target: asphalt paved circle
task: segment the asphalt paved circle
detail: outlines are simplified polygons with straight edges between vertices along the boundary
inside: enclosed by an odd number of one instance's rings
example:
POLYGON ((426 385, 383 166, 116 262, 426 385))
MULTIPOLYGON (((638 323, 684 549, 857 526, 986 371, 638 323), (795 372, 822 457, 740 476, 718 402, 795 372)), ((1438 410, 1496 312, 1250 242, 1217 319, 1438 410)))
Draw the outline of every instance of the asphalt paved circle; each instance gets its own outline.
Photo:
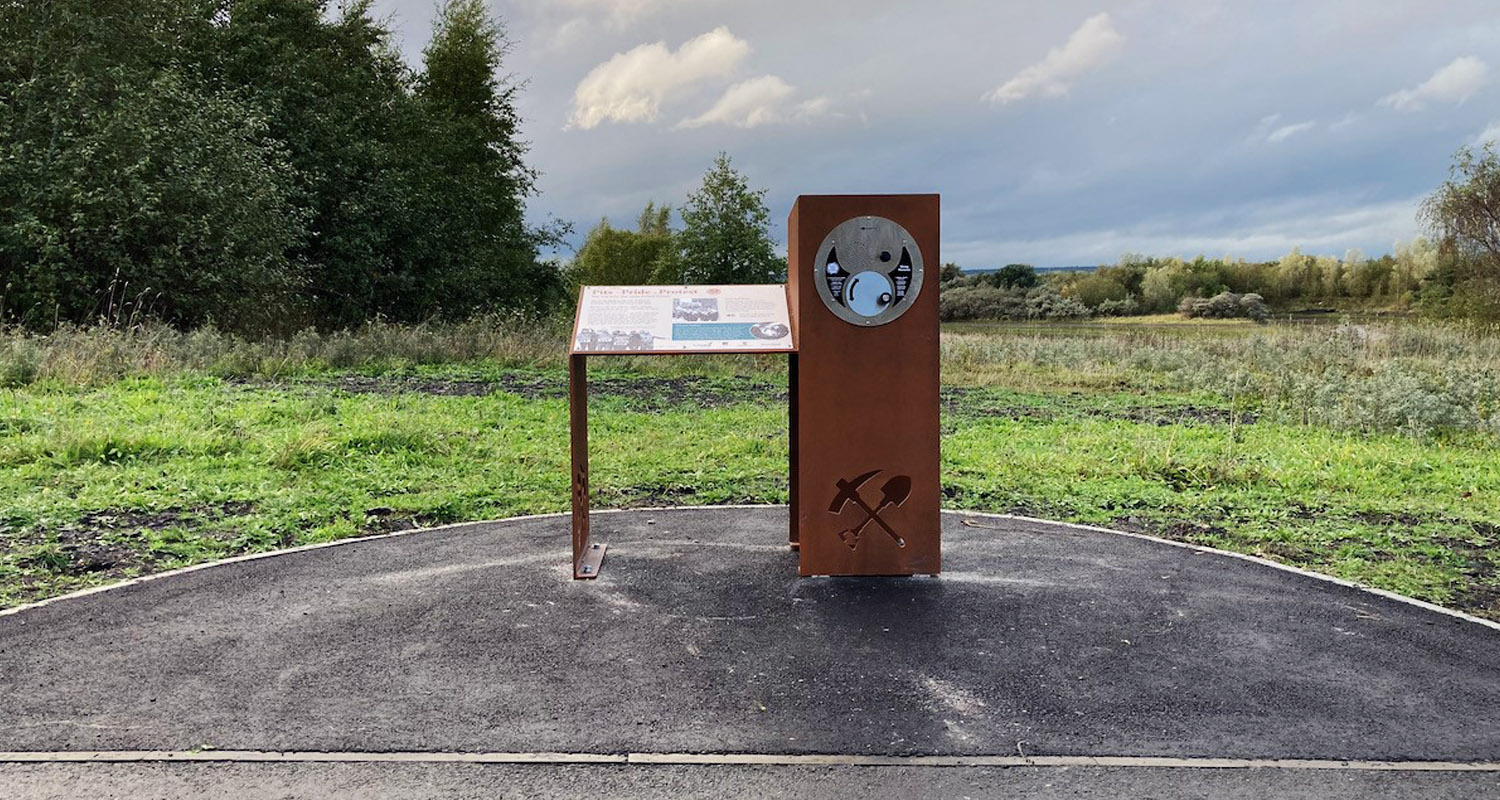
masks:
POLYGON ((0 751, 234 749, 255 751, 1104 755, 1200 758, 1500 761, 1500 631, 1478 623, 1265 565, 1132 537, 1032 521, 944 514, 944 575, 935 579, 798 579, 783 508, 721 508, 597 514, 594 528, 611 546, 599 581, 570 580, 566 516, 480 523, 214 566, 0 616, 0 751))

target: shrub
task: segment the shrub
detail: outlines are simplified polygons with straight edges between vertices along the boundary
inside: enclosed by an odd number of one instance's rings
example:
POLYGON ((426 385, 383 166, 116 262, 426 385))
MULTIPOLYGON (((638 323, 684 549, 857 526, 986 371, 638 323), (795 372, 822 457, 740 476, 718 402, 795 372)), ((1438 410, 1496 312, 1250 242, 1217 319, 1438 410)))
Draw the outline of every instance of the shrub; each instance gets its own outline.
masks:
POLYGON ((1075 299, 1090 308, 1098 308, 1102 303, 1125 300, 1129 295, 1127 288, 1116 280, 1096 274, 1082 278, 1070 285, 1067 290, 1067 296, 1075 299))
POLYGON ((11 339, 8 347, 0 351, 0 388, 15 388, 29 385, 37 379, 40 372, 42 354, 35 342, 23 336, 11 339))
POLYGON ((942 290, 940 297, 940 317, 945 321, 984 319, 1008 319, 1019 320, 1028 318, 1026 295, 1020 292, 996 287, 991 285, 981 285, 955 287, 942 290))
POLYGON ((1124 299, 1116 300, 1105 300, 1096 306, 1095 313, 1101 316, 1133 316, 1141 313, 1141 308, 1133 295, 1128 295, 1124 299))
POLYGON ((1065 297, 1052 285, 1042 285, 1028 292, 1026 301, 1027 315, 1029 319, 1072 319, 1088 317, 1091 313, 1089 308, 1073 298, 1065 297))
POLYGON ((1243 315, 1258 323, 1265 323, 1269 316, 1269 311, 1263 298, 1259 294, 1253 293, 1241 295, 1239 303, 1243 315))
POLYGON ((1263 298, 1255 293, 1241 295, 1230 292, 1222 292, 1211 298, 1188 297, 1179 302, 1178 311, 1189 318, 1221 319, 1248 318, 1260 323, 1266 322, 1269 314, 1263 298))
POLYGON ((31 334, 19 329, 0 331, 0 388, 24 386, 39 381, 56 381, 69 385, 96 385, 127 377, 170 374, 181 371, 204 373, 225 378, 278 378, 333 368, 373 370, 403 369, 418 364, 491 362, 517 367, 561 363, 570 329, 566 320, 518 315, 481 316, 461 323, 393 324, 378 320, 358 328, 325 333, 310 328, 287 338, 251 339, 205 327, 186 333, 156 322, 123 329, 102 326, 83 328, 65 325, 48 334, 31 334))
POLYGON ((990 284, 998 288, 1030 289, 1038 285, 1039 279, 1033 266, 1026 264, 1008 264, 987 276, 990 284))

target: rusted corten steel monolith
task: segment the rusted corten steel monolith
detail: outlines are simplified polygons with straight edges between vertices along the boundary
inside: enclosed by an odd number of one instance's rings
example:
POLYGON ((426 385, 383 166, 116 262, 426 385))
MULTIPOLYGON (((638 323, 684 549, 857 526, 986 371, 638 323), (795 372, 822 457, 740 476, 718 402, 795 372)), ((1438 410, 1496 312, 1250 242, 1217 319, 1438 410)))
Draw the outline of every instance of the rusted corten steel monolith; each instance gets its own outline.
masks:
POLYGON ((940 269, 938 195, 802 196, 789 217, 789 297, 800 348, 793 358, 791 448, 791 539, 800 552, 801 575, 893 575, 936 574, 940 571, 939 392, 938 274, 940 269))

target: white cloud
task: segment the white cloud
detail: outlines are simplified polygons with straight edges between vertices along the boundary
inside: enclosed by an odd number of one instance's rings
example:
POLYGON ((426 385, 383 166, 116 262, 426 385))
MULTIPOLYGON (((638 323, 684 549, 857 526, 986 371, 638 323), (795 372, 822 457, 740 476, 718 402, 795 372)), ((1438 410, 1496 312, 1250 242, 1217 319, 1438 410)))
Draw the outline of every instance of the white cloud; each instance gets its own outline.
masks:
POLYGON ((588 73, 574 91, 574 108, 567 126, 591 129, 605 121, 626 122, 650 122, 657 118, 662 102, 674 91, 702 80, 730 74, 751 51, 748 43, 736 37, 726 27, 720 27, 685 43, 674 53, 663 42, 641 45, 627 52, 617 54, 588 73))
POLYGON ((1421 110, 1431 102, 1439 102, 1461 104, 1475 94, 1487 80, 1488 67, 1486 63, 1472 56, 1458 58, 1436 72, 1426 81, 1414 88, 1399 90, 1380 99, 1379 104, 1404 112, 1413 112, 1421 110))
POLYGON ((692 128, 713 124, 723 124, 741 128, 748 128, 820 116, 827 112, 829 101, 824 97, 807 100, 788 108, 788 102, 797 90, 777 76, 768 75, 742 82, 730 87, 712 107, 699 116, 684 120, 678 127, 692 128))
POLYGON ((1266 141, 1270 143, 1278 143, 1298 134, 1308 131, 1317 126, 1317 122, 1312 121, 1299 122, 1279 127, 1269 133, 1266 137, 1266 141))
POLYGON ((1500 146, 1500 119, 1490 123, 1487 128, 1477 135, 1474 140, 1475 146, 1482 146, 1488 142, 1493 142, 1500 146))
POLYGON ((1052 49, 1041 61, 1026 68, 984 98, 989 101, 1006 104, 1033 96, 1056 97, 1067 94, 1074 82, 1085 73, 1105 63, 1118 53, 1125 39, 1114 29, 1108 13, 1100 13, 1088 19, 1073 33, 1062 47, 1052 49))

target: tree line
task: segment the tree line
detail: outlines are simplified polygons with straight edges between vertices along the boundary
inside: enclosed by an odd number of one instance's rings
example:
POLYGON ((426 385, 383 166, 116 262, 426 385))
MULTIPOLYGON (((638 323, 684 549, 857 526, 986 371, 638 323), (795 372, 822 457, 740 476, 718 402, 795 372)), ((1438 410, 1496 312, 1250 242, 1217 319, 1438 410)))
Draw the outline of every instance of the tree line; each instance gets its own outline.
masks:
POLYGON ((139 314, 186 326, 209 324, 249 332, 342 327, 375 318, 403 321, 464 317, 483 310, 546 308, 564 293, 559 270, 538 264, 538 250, 558 238, 558 229, 527 226, 524 203, 535 193, 535 173, 526 163, 514 105, 517 86, 501 78, 508 40, 481 0, 443 0, 419 69, 406 65, 366 0, 331 9, 326 0, 28 0, 0 6, 0 321, 37 327, 139 314))
POLYGON ((991 273, 966 275, 954 264, 943 270, 943 313, 946 319, 1006 318, 1011 319, 1066 318, 1181 312, 1190 316, 1237 316, 1265 318, 1267 307, 1291 308, 1354 301, 1362 305, 1410 309, 1428 316, 1493 320, 1500 319, 1500 159, 1492 142, 1476 150, 1466 147, 1456 154, 1449 178, 1422 204, 1420 217, 1429 235, 1397 246, 1392 253, 1370 258, 1354 249, 1341 256, 1308 254, 1296 248, 1275 261, 1256 262, 1232 258, 1164 258, 1130 254, 1090 272, 1073 272, 1041 278, 1026 264, 1012 264, 991 273))
MULTIPOLYGON (((565 225, 528 226, 525 205, 537 192, 514 106, 519 85, 502 77, 509 42, 483 0, 440 0, 432 37, 416 67, 406 64, 365 0, 180 0, 14 0, 0 5, 0 323, 34 327, 152 317, 186 328, 206 324, 248 333, 344 328, 374 319, 413 322, 507 310, 542 314, 563 306, 579 284, 778 282, 787 264, 774 250, 765 200, 721 153, 679 210, 649 203, 631 231, 599 222, 568 266, 540 262, 538 253, 561 242, 565 225)), ((1277 261, 1129 256, 1088 273, 1040 278, 1022 264, 982 277, 944 268, 944 316, 1046 318, 1173 311, 1217 313, 1252 307, 1247 295, 1274 306, 1356 299, 1447 316, 1500 318, 1500 167, 1493 144, 1458 152, 1449 178, 1421 208, 1429 235, 1380 257, 1311 255, 1296 249, 1277 261)))

